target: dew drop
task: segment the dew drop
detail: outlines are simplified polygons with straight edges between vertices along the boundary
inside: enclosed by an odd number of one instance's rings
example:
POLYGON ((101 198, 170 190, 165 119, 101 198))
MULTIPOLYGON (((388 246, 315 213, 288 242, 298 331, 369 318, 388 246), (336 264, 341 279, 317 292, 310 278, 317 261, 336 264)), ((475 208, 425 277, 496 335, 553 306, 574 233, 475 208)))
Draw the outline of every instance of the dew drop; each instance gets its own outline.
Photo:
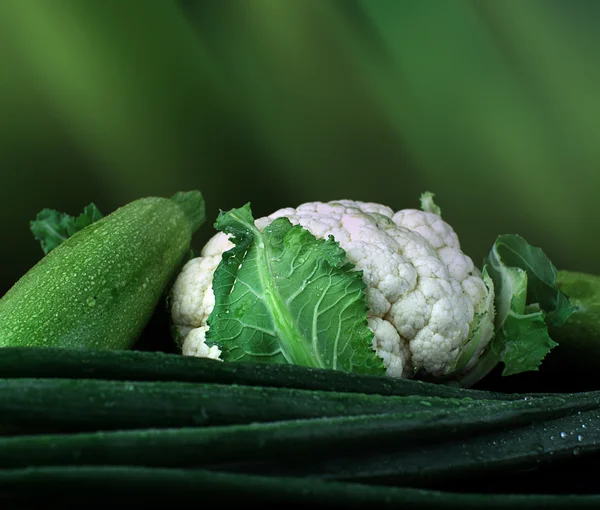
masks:
POLYGON ((96 299, 93 297, 89 297, 86 301, 87 305, 90 307, 94 307, 96 303, 96 299))
POLYGON ((565 438, 566 438, 568 434, 565 432, 560 432, 560 437, 564 439, 565 438))
POLYGON ((584 438, 584 436, 580 434, 577 437, 577 441, 580 442, 582 442, 584 438))

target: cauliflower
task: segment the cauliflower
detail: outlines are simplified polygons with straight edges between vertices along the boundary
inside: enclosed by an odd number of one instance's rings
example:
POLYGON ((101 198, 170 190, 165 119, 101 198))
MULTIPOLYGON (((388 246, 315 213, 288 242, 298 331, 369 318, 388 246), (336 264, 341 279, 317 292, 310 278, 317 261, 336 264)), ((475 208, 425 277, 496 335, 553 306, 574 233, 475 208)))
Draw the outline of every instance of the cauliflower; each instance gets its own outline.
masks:
MULTIPOLYGON (((461 250, 458 238, 451 226, 442 219, 429 193, 422 197, 423 210, 407 209, 395 212, 389 207, 375 203, 347 200, 305 203, 296 208, 284 208, 255 221, 256 228, 261 232, 277 218, 287 218, 292 225, 300 225, 318 239, 333 238, 345 252, 346 258, 362 276, 365 286, 368 328, 372 331, 372 348, 380 359, 388 376, 409 378, 420 372, 435 377, 445 376, 473 366, 493 335, 493 286, 461 250)), ((187 262, 172 287, 172 320, 181 339, 183 354, 220 359, 221 352, 218 346, 206 344, 207 320, 216 305, 212 287, 213 276, 223 254, 234 246, 228 234, 218 231, 203 248, 200 256, 187 262)))

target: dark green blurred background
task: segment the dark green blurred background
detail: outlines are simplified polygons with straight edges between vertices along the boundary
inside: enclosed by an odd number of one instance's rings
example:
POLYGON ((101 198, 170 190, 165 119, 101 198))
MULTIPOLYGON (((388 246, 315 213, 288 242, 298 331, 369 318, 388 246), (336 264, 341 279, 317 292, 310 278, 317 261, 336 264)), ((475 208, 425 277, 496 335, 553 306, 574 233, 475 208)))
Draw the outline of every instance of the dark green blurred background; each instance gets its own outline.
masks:
POLYGON ((29 221, 45 206, 75 214, 93 200, 105 214, 136 198, 198 188, 206 197, 209 220, 193 240, 197 248, 212 234, 212 222, 219 211, 251 202, 256 216, 307 201, 349 198, 385 203, 396 209, 417 206, 420 192, 433 191, 445 217, 459 234, 464 249, 478 264, 499 233, 520 233, 535 245, 542 246, 559 268, 600 272, 600 239, 598 193, 600 186, 600 31, 600 2, 592 0, 54 0, 0 0, 0 146, 2 234, 0 296, 43 254, 29 232, 29 221))

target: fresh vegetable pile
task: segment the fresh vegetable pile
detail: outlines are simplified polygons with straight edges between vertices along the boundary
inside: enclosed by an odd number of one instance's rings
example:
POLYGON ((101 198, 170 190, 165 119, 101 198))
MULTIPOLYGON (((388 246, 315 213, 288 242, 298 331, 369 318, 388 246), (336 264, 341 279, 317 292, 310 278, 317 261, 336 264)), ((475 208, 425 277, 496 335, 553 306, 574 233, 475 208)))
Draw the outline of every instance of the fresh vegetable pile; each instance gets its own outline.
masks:
POLYGON ((406 503, 417 508, 479 507, 491 501, 499 508, 570 505, 580 508, 599 504, 600 496, 565 494, 595 488, 595 469, 600 441, 600 396, 597 391, 572 394, 500 394, 416 381, 339 372, 283 364, 221 363, 211 360, 154 352, 48 348, 5 348, 0 354, 0 369, 4 377, 0 385, 0 494, 10 502, 24 504, 39 493, 60 503, 83 503, 117 496, 120 501, 186 501, 187 497, 215 496, 227 503, 244 497, 256 502, 301 505, 394 508, 406 503), (553 487, 545 484, 573 468, 573 459, 577 459, 577 486, 568 478, 553 487), (548 492, 552 488, 561 494, 490 496, 484 493, 548 492))
MULTIPOLYGON (((46 501, 76 507, 92 502, 185 504, 189 496, 228 504, 242 500, 295 507, 396 508, 478 508, 599 507, 600 499, 594 475, 600 447, 600 389, 572 392, 507 392, 476 389, 494 368, 503 365, 503 378, 535 370, 557 344, 566 354, 600 349, 600 286, 598 277, 557 270, 543 252, 516 235, 500 235, 480 271, 466 255, 429 194, 423 195, 422 210, 391 211, 379 205, 344 201, 288 209, 255 221, 248 205, 219 215, 216 234, 201 252, 190 251, 191 235, 204 221, 204 202, 199 192, 187 192, 170 198, 139 199, 104 217, 92 204, 77 218, 45 209, 31 225, 46 254, 0 301, 0 503, 6 508, 46 501), (170 313, 176 343, 183 353, 141 350, 140 343, 154 313, 170 313)), ((164 327, 165 346, 171 342, 164 327)))
POLYGON ((184 354, 230 361, 259 361, 269 363, 288 363, 394 377, 417 377, 441 382, 453 381, 468 388, 484 377, 499 363, 503 363, 505 376, 536 369, 549 351, 557 345, 548 334, 548 326, 562 327, 576 309, 557 285, 557 270, 541 249, 532 247, 519 235, 499 235, 480 271, 462 251, 454 230, 443 220, 430 192, 421 196, 422 210, 407 209, 395 212, 380 204, 344 200, 335 202, 303 204, 296 209, 283 209, 255 222, 249 205, 220 214, 214 226, 221 231, 210 239, 200 254, 184 266, 171 291, 174 332, 184 354))

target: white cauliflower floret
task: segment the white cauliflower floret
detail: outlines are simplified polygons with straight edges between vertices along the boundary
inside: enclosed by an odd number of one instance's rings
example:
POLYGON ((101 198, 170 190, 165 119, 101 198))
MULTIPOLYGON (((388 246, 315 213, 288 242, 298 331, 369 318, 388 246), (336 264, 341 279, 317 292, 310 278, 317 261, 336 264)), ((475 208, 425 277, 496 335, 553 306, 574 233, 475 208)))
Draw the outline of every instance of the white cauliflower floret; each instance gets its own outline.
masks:
POLYGON ((184 266, 173 287, 172 293, 175 298, 172 303, 172 316, 178 319, 173 323, 179 328, 197 328, 203 326, 215 305, 215 301, 212 286, 213 275, 221 259, 220 253, 219 255, 198 257, 191 260, 184 266))
MULTIPOLYGON (((257 219, 255 224, 261 231, 276 218, 287 217, 293 225, 299 224, 318 238, 333 237, 345 251, 347 260, 363 273, 368 310, 368 326, 374 333, 372 347, 383 362, 387 375, 394 377, 409 377, 422 370, 433 376, 448 375, 453 369, 462 350, 483 314, 491 321, 493 316, 491 293, 471 259, 461 251, 458 238, 452 228, 435 213, 411 209, 396 212, 380 204, 346 200, 325 203, 319 202, 305 203, 296 208, 281 209, 266 217, 257 219)), ((172 319, 183 338, 183 354, 215 358, 216 349, 205 345, 206 320, 213 308, 212 276, 224 252, 233 247, 226 234, 218 233, 209 240, 199 257, 188 262, 177 279, 173 288, 172 319)), ((475 361, 491 338, 492 328, 480 328, 481 337, 469 366, 475 361)))
POLYGON ((201 326, 192 329, 188 332, 182 348, 182 354, 185 355, 198 357, 209 358, 221 361, 220 356, 222 351, 216 346, 209 346, 206 344, 205 337, 209 326, 201 326))

